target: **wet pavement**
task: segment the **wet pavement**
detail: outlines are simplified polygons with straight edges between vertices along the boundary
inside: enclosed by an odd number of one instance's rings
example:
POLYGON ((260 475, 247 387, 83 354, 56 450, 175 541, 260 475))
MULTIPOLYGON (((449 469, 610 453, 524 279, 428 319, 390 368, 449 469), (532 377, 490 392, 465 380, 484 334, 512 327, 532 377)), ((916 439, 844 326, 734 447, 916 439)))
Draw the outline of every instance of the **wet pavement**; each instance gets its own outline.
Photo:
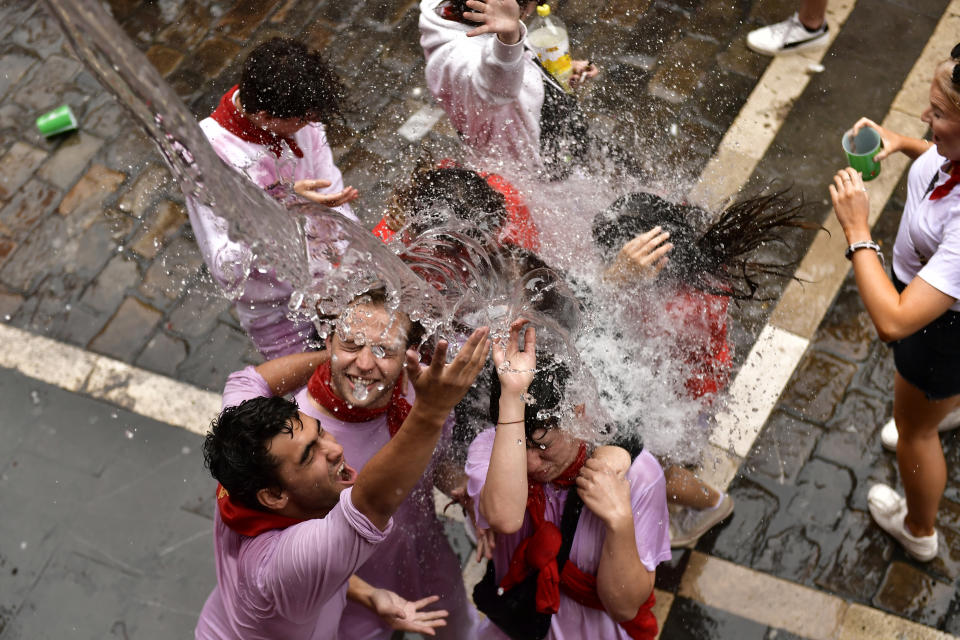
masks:
MULTIPOLYGON (((51 18, 31 1, 11 0, 0 9, 0 320, 207 389, 219 390, 227 373, 259 359, 203 266, 186 219, 182 197, 152 145, 69 51, 51 18), (31 126, 36 115, 65 102, 81 120, 80 132, 45 141, 31 126)), ((0 369, 0 392, 8 409, 0 422, 2 499, 9 515, 0 524, 0 638, 68 637, 75 629, 87 637, 180 637, 188 635, 214 578, 210 545, 211 482, 202 469, 196 436, 0 369)), ((893 372, 891 355, 876 337, 849 277, 730 489, 738 508, 729 523, 701 540, 696 551, 960 635, 960 489, 960 442, 943 435, 951 475, 941 511, 942 553, 926 566, 912 561, 870 521, 864 497, 872 481, 897 482, 895 457, 881 449, 878 430, 890 415, 893 372)), ((432 104, 424 85, 415 0, 216 2, 110 0, 112 14, 198 117, 204 117, 236 79, 237 63, 253 47, 273 35, 298 35, 325 51, 350 88, 351 103, 342 122, 329 126, 338 167, 363 196, 356 210, 369 227, 378 219, 387 195, 423 155, 459 157, 457 136, 444 118, 416 142, 395 134, 411 115, 432 104)), ((580 2, 565 0, 554 7, 570 26, 573 48, 603 67, 605 78, 584 98, 596 124, 647 149, 660 179, 689 186, 696 179, 769 63, 742 44, 747 31, 793 12, 793 1, 704 0, 580 2)), ((814 216, 827 216, 824 185, 839 163, 837 138, 860 115, 882 118, 947 4, 944 0, 910 3, 860 0, 810 85, 794 105, 749 185, 791 184, 817 205, 814 216), (878 63, 875 42, 891 53, 878 63)), ((686 597, 679 591, 691 551, 677 551, 658 577, 658 588, 675 595, 662 638, 802 638, 686 597)), ((774 305, 770 302, 731 306, 736 354, 741 362, 774 305)), ((905 194, 901 183, 877 224, 875 235, 889 253, 905 194)), ((799 248, 810 242, 813 231, 790 239, 799 248)))

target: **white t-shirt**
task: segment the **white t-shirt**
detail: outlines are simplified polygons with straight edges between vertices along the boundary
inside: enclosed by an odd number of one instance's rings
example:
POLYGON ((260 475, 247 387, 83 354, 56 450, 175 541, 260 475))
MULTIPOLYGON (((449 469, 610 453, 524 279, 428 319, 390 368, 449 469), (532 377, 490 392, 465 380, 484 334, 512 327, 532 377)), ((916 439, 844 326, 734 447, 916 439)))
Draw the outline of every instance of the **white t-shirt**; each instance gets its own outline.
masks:
POLYGON ((914 277, 919 277, 938 290, 958 301, 949 309, 960 312, 960 185, 951 190, 949 194, 938 200, 930 200, 928 189, 933 176, 937 174, 936 185, 942 185, 950 176, 944 169, 949 167, 949 161, 938 154, 934 145, 914 162, 909 171, 907 200, 893 249, 893 268, 896 275, 904 284, 909 284, 914 277))

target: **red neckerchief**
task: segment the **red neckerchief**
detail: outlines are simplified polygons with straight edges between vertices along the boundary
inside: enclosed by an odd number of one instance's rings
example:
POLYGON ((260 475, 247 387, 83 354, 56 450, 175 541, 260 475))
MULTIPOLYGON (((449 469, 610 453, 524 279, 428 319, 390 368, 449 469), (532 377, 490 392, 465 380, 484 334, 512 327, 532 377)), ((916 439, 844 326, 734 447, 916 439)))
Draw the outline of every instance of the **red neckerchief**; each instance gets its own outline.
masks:
MULTIPOLYGON (((597 584, 596 577, 582 571, 572 562, 568 560, 563 569, 560 580, 560 589, 570 598, 584 606, 599 610, 606 610, 597 593, 597 584)), ((657 621, 651 610, 656 601, 652 591, 646 602, 639 608, 637 615, 631 620, 618 623, 633 640, 653 640, 656 636, 658 629, 657 621)))
POLYGON ((217 505, 221 518, 230 529, 244 536, 255 537, 267 531, 277 529, 283 529, 303 521, 303 520, 249 508, 231 500, 227 491, 222 485, 218 484, 216 492, 217 505))
POLYGON ((390 402, 385 408, 360 408, 352 406, 336 395, 330 385, 331 375, 331 367, 329 361, 318 366, 308 383, 308 391, 311 397, 341 421, 357 423, 369 421, 386 413, 388 430, 391 437, 395 436, 411 410, 411 404, 403 397, 402 385, 402 378, 395 384, 390 402))
POLYGON ((229 132, 245 141, 268 147, 277 158, 281 157, 283 150, 281 142, 285 142, 297 158, 303 158, 303 153, 296 141, 292 138, 277 135, 257 126, 248 119, 238 110, 234 101, 234 95, 238 89, 237 84, 223 95, 218 106, 211 115, 214 120, 229 132))
POLYGON ((934 188, 930 196, 931 201, 940 199, 948 195, 954 186, 960 183, 960 163, 953 163, 950 172, 950 178, 943 184, 934 188))
MULTIPOLYGON (((556 559, 562 544, 562 533, 556 525, 545 518, 545 495, 542 483, 530 483, 528 489, 527 511, 530 515, 534 530, 530 536, 521 542, 513 554, 506 574, 499 584, 500 588, 507 590, 520 583, 533 571, 538 571, 536 599, 536 608, 538 612, 552 614, 558 612, 559 600, 560 576, 556 559)), ((587 457, 586 443, 581 443, 576 460, 551 483, 564 487, 572 486, 587 457)))

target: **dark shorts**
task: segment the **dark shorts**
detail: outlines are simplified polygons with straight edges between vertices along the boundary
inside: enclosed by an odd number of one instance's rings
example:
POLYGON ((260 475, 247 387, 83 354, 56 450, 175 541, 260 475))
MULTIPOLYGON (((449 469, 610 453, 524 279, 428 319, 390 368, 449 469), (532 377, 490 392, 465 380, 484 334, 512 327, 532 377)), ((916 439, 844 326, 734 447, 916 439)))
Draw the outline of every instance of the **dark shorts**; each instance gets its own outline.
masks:
MULTIPOLYGON (((888 343, 893 350, 896 369, 903 378, 924 392, 928 400, 939 400, 960 394, 960 312, 948 310, 924 328, 905 338, 888 343)), ((906 286, 893 273, 893 281, 898 292, 902 292, 906 286)))

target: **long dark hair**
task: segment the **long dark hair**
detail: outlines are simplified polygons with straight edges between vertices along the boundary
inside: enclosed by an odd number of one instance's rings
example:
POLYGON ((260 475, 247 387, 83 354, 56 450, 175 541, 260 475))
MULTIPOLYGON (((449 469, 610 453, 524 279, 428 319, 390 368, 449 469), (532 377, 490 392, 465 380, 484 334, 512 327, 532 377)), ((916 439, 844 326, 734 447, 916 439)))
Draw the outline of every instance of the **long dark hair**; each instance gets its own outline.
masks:
POLYGON ((746 198, 728 207, 702 230, 695 227, 697 220, 709 219, 710 213, 693 205, 673 203, 651 193, 634 193, 620 198, 593 221, 593 237, 606 263, 612 262, 620 250, 628 241, 658 225, 668 232, 674 247, 670 252, 667 267, 660 273, 660 278, 689 285, 699 290, 740 300, 755 299, 763 277, 791 278, 798 258, 780 262, 765 261, 750 255, 757 249, 769 243, 778 243, 786 246, 785 233, 788 228, 819 228, 801 215, 808 209, 801 199, 782 191, 746 198))

